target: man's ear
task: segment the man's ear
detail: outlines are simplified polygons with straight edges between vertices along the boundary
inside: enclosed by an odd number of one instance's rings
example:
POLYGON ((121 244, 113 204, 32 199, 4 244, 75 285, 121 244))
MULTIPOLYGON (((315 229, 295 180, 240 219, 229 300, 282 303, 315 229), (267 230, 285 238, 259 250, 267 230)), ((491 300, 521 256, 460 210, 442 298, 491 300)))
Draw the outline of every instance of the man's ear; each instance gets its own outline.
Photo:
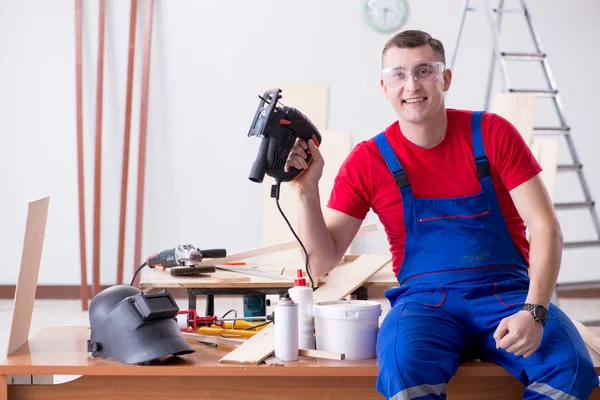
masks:
POLYGON ((450 69, 446 69, 443 73, 444 82, 443 89, 444 92, 449 90, 450 86, 451 86, 452 76, 452 72, 450 69))
POLYGON ((387 98, 385 99, 389 99, 389 94, 387 88, 387 87, 384 80, 382 79, 380 79, 380 85, 383 91, 384 95, 387 98))

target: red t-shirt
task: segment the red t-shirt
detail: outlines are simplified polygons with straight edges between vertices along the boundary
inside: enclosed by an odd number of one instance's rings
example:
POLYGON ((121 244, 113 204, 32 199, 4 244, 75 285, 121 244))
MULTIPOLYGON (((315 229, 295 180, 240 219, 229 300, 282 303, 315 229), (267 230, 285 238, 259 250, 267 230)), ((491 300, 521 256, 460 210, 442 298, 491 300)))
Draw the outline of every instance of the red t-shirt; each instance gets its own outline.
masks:
MULTIPOLYGON (((422 149, 411 142, 401 133, 398 120, 386 129, 385 135, 407 174, 415 197, 420 198, 446 198, 470 196, 482 192, 476 171, 473 152, 471 126, 471 111, 447 109, 447 134, 441 143, 431 149, 422 149)), ((335 180, 328 207, 363 220, 371 208, 377 214, 387 234, 393 259, 393 271, 397 275, 404 258, 405 231, 401 193, 373 138, 357 144, 343 164, 335 180)), ((482 132, 484 148, 491 166, 492 181, 509 231, 515 244, 527 263, 529 262, 529 243, 526 237, 526 228, 508 192, 538 174, 542 169, 520 134, 510 122, 493 113, 485 113, 482 119, 482 132)))

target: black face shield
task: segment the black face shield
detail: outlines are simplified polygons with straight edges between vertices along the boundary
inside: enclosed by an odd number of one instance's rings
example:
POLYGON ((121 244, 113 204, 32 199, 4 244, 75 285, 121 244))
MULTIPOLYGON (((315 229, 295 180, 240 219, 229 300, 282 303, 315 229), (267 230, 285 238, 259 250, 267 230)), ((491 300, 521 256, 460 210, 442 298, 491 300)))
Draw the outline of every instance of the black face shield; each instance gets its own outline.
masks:
POLYGON ((192 347, 184 339, 180 331, 176 320, 176 316, 179 309, 169 292, 146 295, 138 289, 127 285, 117 285, 106 289, 95 296, 90 305, 89 312, 91 331, 91 337, 88 343, 88 350, 94 358, 98 356, 102 358, 115 357, 124 364, 143 364, 162 357, 172 355, 176 356, 195 352, 192 347))

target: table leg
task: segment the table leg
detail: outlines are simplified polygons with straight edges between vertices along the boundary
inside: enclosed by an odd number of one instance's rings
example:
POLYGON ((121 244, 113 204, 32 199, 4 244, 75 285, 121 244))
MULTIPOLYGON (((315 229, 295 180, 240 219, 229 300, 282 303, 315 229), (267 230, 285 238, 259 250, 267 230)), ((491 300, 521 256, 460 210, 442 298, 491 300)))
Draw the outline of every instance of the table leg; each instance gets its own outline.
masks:
POLYGON ((206 316, 213 316, 214 314, 214 295, 208 294, 206 297, 206 316))
POLYGON ((196 294, 194 289, 187 289, 188 299, 188 309, 191 310, 196 310, 196 294))
POLYGON ((8 400, 8 395, 7 390, 8 392, 7 385, 7 375, 0 375, 0 400, 8 400))
POLYGON ((357 297, 357 300, 368 300, 368 288, 364 286, 363 286, 356 289, 355 293, 357 297))

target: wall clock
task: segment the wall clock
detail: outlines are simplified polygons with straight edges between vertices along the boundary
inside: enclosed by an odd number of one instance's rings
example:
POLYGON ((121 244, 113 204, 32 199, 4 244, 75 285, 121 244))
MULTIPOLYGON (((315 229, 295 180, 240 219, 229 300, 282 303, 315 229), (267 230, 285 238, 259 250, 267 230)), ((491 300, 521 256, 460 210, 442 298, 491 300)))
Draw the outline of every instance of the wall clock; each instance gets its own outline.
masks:
POLYGON ((386 33, 397 31, 405 23, 408 13, 408 6, 405 0, 365 0, 364 7, 365 18, 369 26, 377 32, 386 33))

